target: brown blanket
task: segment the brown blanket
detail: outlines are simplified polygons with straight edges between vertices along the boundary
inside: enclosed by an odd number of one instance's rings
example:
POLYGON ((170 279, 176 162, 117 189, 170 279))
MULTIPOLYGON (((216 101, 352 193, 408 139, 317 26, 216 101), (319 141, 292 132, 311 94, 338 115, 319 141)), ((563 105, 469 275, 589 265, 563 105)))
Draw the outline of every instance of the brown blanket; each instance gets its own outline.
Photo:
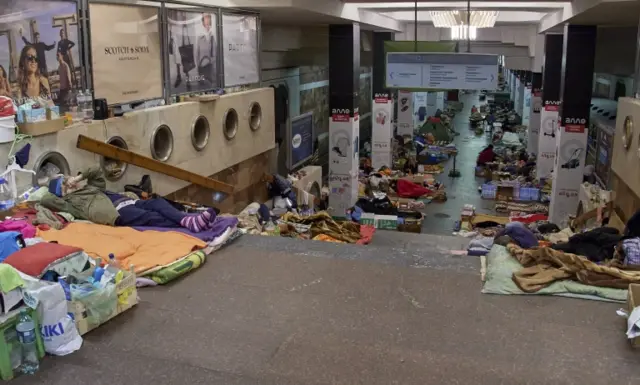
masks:
POLYGON ((349 221, 337 222, 326 212, 322 211, 313 215, 302 217, 296 214, 289 212, 282 217, 282 221, 310 225, 311 237, 313 238, 322 234, 327 235, 337 240, 349 243, 356 243, 361 239, 360 230, 360 225, 349 221))
POLYGON ((575 280, 587 285, 626 289, 630 283, 640 283, 640 271, 624 270, 611 266, 595 264, 584 257, 547 248, 523 249, 514 244, 509 244, 506 249, 523 265, 523 269, 513 274, 513 280, 520 289, 528 293, 536 292, 558 280, 567 279, 575 280))

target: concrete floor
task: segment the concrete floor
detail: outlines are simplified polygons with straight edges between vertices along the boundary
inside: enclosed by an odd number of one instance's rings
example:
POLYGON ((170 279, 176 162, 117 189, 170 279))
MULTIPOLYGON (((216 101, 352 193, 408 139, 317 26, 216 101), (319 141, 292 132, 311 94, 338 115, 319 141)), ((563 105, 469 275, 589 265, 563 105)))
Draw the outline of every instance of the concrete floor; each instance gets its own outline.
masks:
POLYGON ((461 134, 455 137, 458 153, 456 161, 456 169, 460 171, 461 176, 457 178, 449 178, 448 173, 454 167, 452 158, 446 163, 444 172, 436 178, 445 185, 448 199, 445 203, 431 203, 425 209, 426 218, 422 231, 429 234, 451 235, 455 222, 459 220, 462 209, 465 204, 473 204, 478 212, 495 214, 494 207, 494 201, 481 199, 477 187, 483 183, 483 178, 475 178, 475 171, 476 160, 479 152, 490 143, 489 133, 477 137, 469 126, 469 118, 472 105, 479 106, 485 102, 479 102, 477 94, 461 95, 461 100, 464 104, 464 110, 454 116, 453 124, 456 131, 461 134))
MULTIPOLYGON (((67 357, 46 357, 37 376, 14 379, 15 384, 79 385, 150 384, 265 385, 312 384, 418 384, 511 384, 640 384, 639 355, 631 349, 624 335, 625 323, 614 311, 621 305, 581 300, 535 296, 493 296, 480 294, 479 258, 452 256, 450 251, 464 248, 466 239, 437 235, 379 232, 370 246, 345 245, 280 238, 246 236, 210 257, 201 269, 170 285, 140 290, 141 303, 137 307, 86 335, 83 349, 67 357)), ((452 216, 428 225, 437 233, 450 233, 449 224, 464 203, 478 199, 471 167, 461 167, 463 177, 448 185, 449 203, 429 206, 429 214, 448 213, 452 216)), ((482 139, 465 140, 467 131, 460 129, 459 143, 469 143, 458 159, 475 158, 482 139)))

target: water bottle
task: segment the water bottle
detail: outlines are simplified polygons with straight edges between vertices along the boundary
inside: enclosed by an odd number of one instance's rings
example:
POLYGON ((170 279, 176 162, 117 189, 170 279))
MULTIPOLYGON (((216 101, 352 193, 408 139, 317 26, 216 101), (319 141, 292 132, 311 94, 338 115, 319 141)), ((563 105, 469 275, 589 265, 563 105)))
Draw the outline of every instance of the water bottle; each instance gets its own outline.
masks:
POLYGON ((26 374, 34 374, 39 368, 39 362, 36 341, 36 333, 35 324, 33 320, 26 309, 21 311, 16 328, 18 334, 18 338, 22 349, 22 362, 19 368, 21 373, 26 374))
POLYGON ((77 92, 76 99, 76 106, 75 115, 74 119, 79 122, 84 120, 84 113, 83 109, 84 109, 85 98, 84 94, 82 90, 78 90, 77 92))
POLYGON ((15 204, 14 198, 10 188, 9 187, 8 183, 5 178, 0 178, 0 211, 7 211, 11 209, 15 204))
POLYGON ((84 115, 83 120, 86 124, 92 122, 94 116, 93 103, 93 97, 91 92, 88 88, 84 94, 84 100, 83 109, 84 115))

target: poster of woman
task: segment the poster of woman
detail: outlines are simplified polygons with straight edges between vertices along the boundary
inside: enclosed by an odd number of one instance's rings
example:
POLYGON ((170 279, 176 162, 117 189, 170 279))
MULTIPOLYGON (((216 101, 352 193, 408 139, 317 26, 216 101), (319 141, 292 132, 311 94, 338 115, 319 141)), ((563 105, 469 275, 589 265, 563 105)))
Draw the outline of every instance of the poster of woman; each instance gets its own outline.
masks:
POLYGON ((169 45, 168 49, 170 60, 169 69, 172 95, 212 90, 219 87, 218 72, 218 51, 217 20, 215 14, 188 11, 170 10, 168 14, 169 26, 169 45))
POLYGON ((2 7, 0 11, 0 95, 12 96, 18 105, 28 100, 38 98, 52 101, 56 105, 60 106, 61 111, 66 111, 71 103, 72 90, 81 88, 81 69, 79 65, 77 7, 75 2, 34 0, 21 0, 2 7))

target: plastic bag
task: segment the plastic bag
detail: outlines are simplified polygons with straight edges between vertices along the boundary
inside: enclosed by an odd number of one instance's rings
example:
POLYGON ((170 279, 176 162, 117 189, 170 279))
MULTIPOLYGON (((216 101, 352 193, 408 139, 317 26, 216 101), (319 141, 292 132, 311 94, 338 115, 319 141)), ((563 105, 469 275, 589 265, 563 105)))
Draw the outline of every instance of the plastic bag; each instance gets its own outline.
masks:
POLYGON ((102 287, 97 287, 88 282, 80 284, 72 284, 70 287, 70 293, 73 301, 77 301, 83 304, 86 310, 87 320, 90 329, 96 327, 112 318, 115 314, 117 310, 117 296, 115 284, 109 283, 102 287))
POLYGON ((40 323, 40 328, 45 350, 49 354, 61 356, 67 355, 79 349, 82 345, 82 338, 78 332, 75 324, 67 312, 67 303, 63 289, 59 284, 31 279, 25 279, 23 274, 22 276, 26 283, 26 287, 23 291, 24 302, 30 307, 37 310, 38 316, 40 323))

